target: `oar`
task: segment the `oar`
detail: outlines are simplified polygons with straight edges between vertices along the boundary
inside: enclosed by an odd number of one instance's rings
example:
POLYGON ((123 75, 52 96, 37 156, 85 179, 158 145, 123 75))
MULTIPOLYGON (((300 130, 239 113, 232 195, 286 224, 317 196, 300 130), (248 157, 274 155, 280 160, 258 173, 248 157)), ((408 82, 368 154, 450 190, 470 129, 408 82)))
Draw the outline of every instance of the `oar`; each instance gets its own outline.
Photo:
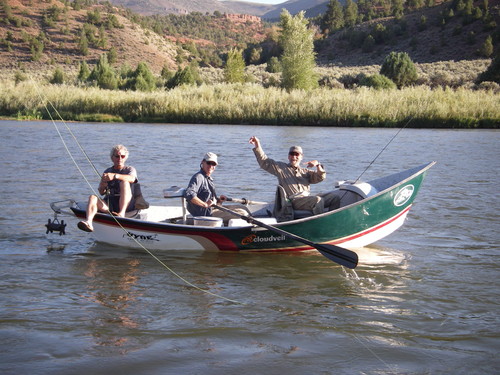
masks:
POLYGON ((243 198, 239 199, 230 197, 226 197, 226 200, 230 202, 241 203, 239 204, 248 205, 254 205, 267 204, 267 202, 263 202, 257 201, 248 200, 247 198, 243 198))
POLYGON ((264 223, 257 220, 251 216, 240 215, 240 214, 236 212, 219 205, 214 205, 214 207, 238 217, 248 222, 275 232, 288 237, 299 242, 301 242, 315 248, 324 256, 334 262, 352 269, 356 267, 358 263, 358 255, 354 252, 341 247, 327 244, 318 244, 273 226, 264 223))

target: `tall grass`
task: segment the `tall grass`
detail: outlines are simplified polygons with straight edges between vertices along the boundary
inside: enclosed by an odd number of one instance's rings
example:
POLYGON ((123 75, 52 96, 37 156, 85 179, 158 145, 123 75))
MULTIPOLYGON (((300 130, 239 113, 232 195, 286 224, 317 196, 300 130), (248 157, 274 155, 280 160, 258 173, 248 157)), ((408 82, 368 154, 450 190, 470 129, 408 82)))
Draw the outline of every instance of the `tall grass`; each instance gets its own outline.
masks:
POLYGON ((46 108, 55 116, 52 105, 65 120, 101 121, 105 120, 133 122, 252 124, 344 126, 372 126, 395 127, 406 125, 412 127, 495 128, 500 124, 500 94, 482 90, 430 88, 423 86, 398 90, 373 90, 363 87, 352 90, 321 88, 311 91, 297 91, 287 92, 276 87, 264 88, 258 84, 225 84, 203 85, 198 87, 184 86, 168 91, 157 91, 152 93, 113 91, 62 85, 41 84, 30 80, 15 85, 12 81, 0 81, 0 114, 7 116, 19 116, 38 114, 42 118, 49 118, 46 108))

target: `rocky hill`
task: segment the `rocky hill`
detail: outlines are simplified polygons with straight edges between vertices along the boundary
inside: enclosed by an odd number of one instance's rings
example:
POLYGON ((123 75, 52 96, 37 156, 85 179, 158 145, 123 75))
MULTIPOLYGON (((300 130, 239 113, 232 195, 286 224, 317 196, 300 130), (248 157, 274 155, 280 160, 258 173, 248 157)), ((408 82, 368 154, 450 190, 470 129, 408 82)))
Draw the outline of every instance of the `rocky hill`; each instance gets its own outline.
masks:
MULTIPOLYGON (((492 16, 490 20, 472 16, 470 17, 458 14, 443 17, 444 13, 450 15, 449 9, 451 2, 446 1, 436 6, 408 13, 401 20, 397 20, 393 17, 377 19, 357 25, 350 31, 341 31, 334 33, 318 46, 318 60, 323 63, 331 63, 347 65, 360 65, 381 64, 384 58, 392 51, 407 52, 415 63, 431 63, 439 61, 449 61, 472 60, 485 57, 481 55, 481 49, 487 38, 491 36, 492 44, 497 44, 498 33, 500 22, 500 0, 489 0, 489 11, 492 16), (371 45, 367 44, 368 34, 374 37, 371 45)), ((481 2, 477 1, 475 6, 480 6, 481 2)))
POLYGON ((67 65, 77 66, 80 61, 96 62, 101 54, 108 52, 113 47, 117 50, 117 63, 126 63, 134 68, 140 61, 145 61, 158 70, 165 65, 175 68, 178 51, 174 43, 137 25, 125 17, 115 8, 99 5, 84 9, 66 7, 62 1, 56 0, 49 2, 41 0, 3 0, 0 27, 0 68, 14 69, 21 67, 32 69, 49 65, 67 65), (88 46, 86 54, 80 47, 82 31, 89 24, 86 34, 88 46), (93 24, 87 23, 90 10, 101 18, 93 24))
MULTIPOLYGON (((96 2, 86 2, 95 5, 67 6, 61 0, 0 0, 0 68, 13 69, 19 68, 36 69, 58 65, 68 68, 77 67, 80 62, 85 61, 90 64, 97 62, 100 56, 113 48, 116 52, 115 66, 127 65, 133 68, 140 62, 145 62, 158 74, 165 65, 172 70, 176 69, 182 61, 192 60, 194 51, 188 46, 210 46, 214 49, 228 48, 245 40, 255 42, 264 38, 262 21, 254 16, 224 14, 219 17, 206 17, 206 24, 199 30, 189 25, 177 25, 176 31, 186 34, 170 33, 166 29, 159 33, 152 30, 156 27, 170 27, 168 19, 150 19, 144 18, 126 9, 96 2), (215 34, 212 40, 208 37, 215 34)), ((190 19, 191 24, 197 20, 190 19)))
POLYGON ((145 15, 150 15, 157 14, 161 15, 168 14, 187 14, 191 12, 196 12, 212 14, 215 11, 226 13, 246 14, 259 16, 265 19, 278 19, 282 9, 286 8, 290 13, 295 14, 302 10, 316 9, 311 11, 310 16, 316 16, 318 12, 326 9, 327 0, 290 0, 280 4, 263 4, 250 1, 218 0, 135 0, 109 0, 112 4, 125 7, 132 10, 137 13, 145 15))

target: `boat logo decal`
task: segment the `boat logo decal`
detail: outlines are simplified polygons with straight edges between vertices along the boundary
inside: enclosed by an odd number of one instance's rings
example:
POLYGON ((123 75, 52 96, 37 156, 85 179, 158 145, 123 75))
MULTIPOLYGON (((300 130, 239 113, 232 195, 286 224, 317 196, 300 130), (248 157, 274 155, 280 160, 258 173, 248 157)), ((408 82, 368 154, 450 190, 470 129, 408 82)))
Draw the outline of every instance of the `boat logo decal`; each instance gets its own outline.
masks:
POLYGON ((131 240, 144 241, 148 241, 146 242, 153 241, 161 241, 157 238, 158 236, 157 234, 151 235, 145 235, 137 234, 130 232, 126 232, 128 233, 123 234, 123 237, 128 238, 131 240))
POLYGON ((396 195, 394 199, 394 205, 399 207, 400 206, 404 205, 410 199, 413 194, 414 190, 414 186, 412 185, 408 185, 404 187, 403 187, 396 195))
POLYGON ((241 242, 242 245, 248 245, 252 243, 273 242, 279 241, 283 241, 287 238, 283 235, 277 236, 272 235, 268 237, 259 237, 254 234, 252 234, 248 236, 243 238, 241 242))

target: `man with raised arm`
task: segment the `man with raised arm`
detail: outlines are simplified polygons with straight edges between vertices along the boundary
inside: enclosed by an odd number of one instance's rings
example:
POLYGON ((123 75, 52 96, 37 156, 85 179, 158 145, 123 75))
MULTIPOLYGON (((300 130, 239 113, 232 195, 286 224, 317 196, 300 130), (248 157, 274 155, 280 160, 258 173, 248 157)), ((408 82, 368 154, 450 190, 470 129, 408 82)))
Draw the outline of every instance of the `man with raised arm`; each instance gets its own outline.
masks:
POLYGON ((313 212, 313 214, 319 214, 325 212, 325 206, 329 211, 338 208, 340 202, 338 197, 333 194, 328 193, 324 195, 311 195, 310 190, 310 184, 315 184, 323 181, 326 177, 326 172, 322 164, 317 160, 313 160, 306 162, 306 168, 300 166, 303 156, 303 149, 299 146, 291 146, 288 153, 288 163, 274 160, 267 157, 261 145, 260 140, 253 135, 248 142, 254 146, 253 151, 260 167, 278 178, 278 184, 283 187, 288 198, 292 203, 292 207, 296 210, 308 210, 313 212), (315 168, 314 170, 308 168, 315 168))

